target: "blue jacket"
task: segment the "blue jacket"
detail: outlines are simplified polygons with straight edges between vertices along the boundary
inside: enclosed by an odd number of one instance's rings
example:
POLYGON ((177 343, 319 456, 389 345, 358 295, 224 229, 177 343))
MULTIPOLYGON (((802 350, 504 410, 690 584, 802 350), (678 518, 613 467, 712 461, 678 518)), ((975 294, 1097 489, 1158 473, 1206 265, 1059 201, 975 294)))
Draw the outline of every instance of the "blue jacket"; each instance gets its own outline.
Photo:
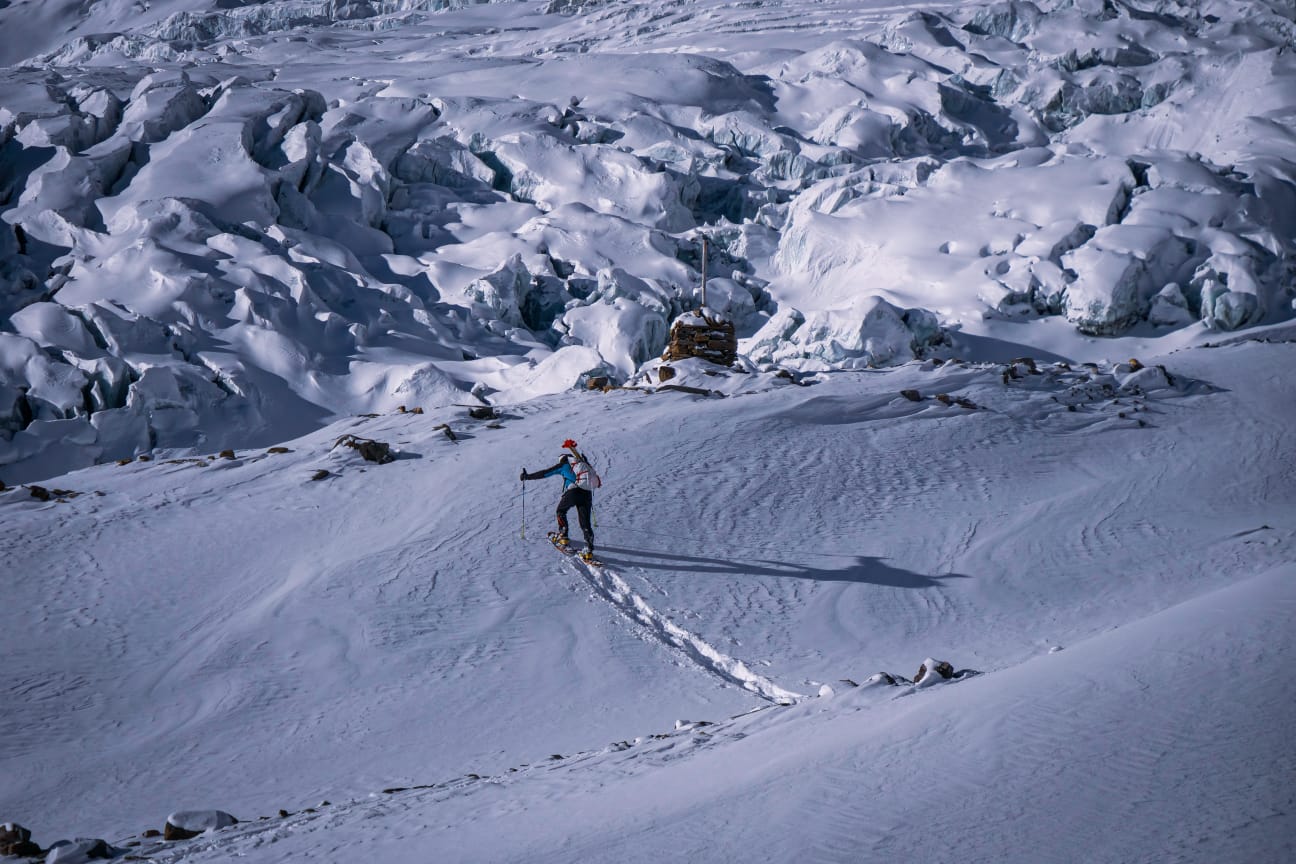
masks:
POLYGON ((540 472, 532 473, 524 473, 523 480, 537 480, 557 475, 563 479, 563 491, 575 484, 577 478, 575 472, 570 463, 570 457, 564 455, 557 464, 540 472))

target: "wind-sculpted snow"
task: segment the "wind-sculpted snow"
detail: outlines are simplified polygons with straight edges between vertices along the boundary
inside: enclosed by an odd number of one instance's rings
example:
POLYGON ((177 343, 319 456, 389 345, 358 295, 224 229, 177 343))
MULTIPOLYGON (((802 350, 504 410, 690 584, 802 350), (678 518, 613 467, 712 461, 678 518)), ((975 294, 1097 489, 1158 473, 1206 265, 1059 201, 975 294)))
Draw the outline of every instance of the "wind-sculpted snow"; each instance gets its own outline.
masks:
MULTIPOLYGON (((231 3, 172 0, 126 14, 118 3, 0 9, 4 58, 33 57, 7 70, 0 88, 0 322, 6 346, 0 385, 0 464, 15 481, 149 450, 268 443, 348 413, 462 402, 468 389, 497 403, 582 386, 591 376, 629 382, 661 353, 673 318, 700 305, 700 239, 710 239, 708 307, 734 318, 745 357, 765 371, 884 366, 931 354, 957 329, 1000 336, 1004 323, 1063 318, 1082 334, 1187 340, 1291 317, 1296 253, 1296 147, 1290 113, 1292 9, 1262 0, 1211 3, 1089 2, 938 4, 922 12, 861 0, 815 4, 462 3, 427 0, 231 3)), ((1014 342, 1053 338, 1016 326, 1014 342)))

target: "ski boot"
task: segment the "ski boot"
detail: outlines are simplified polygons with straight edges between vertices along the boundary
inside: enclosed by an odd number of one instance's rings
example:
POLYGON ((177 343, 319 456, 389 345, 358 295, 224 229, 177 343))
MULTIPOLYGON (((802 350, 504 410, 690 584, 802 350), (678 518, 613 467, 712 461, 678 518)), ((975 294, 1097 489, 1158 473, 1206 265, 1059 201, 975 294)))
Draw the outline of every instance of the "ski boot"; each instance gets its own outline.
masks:
POLYGON ((602 566, 602 562, 595 559, 594 555, 591 549, 587 548, 578 553, 581 560, 586 563, 593 566, 602 566))

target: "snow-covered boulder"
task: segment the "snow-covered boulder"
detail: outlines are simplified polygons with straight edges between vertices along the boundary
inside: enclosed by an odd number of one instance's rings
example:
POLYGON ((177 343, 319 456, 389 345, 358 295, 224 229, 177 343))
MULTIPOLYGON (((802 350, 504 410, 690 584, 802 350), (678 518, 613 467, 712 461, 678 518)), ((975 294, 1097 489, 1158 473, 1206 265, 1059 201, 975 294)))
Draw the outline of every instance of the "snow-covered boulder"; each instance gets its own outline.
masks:
POLYGON ((473 281, 465 287, 464 293, 474 304, 481 304, 483 317, 496 318, 512 326, 525 326, 521 309, 526 301, 532 285, 532 276, 523 261, 521 254, 513 256, 494 272, 473 281))
MULTIPOLYGON (((77 368, 56 361, 31 339, 11 334, 0 333, 0 389, 7 388, 25 393, 24 402, 26 409, 13 408, 0 404, 0 411, 24 410, 29 413, 29 419, 68 419, 85 413, 86 402, 83 390, 88 384, 87 376, 77 368)), ((0 414, 0 429, 14 420, 12 415, 0 414)))
POLYGON ((393 168, 393 176, 407 183, 430 183, 453 189, 489 188, 495 182, 495 172, 468 148, 451 136, 441 136, 431 139, 420 140, 399 156, 393 168))
POLYGON ((51 845, 45 859, 45 864, 84 864, 89 861, 111 859, 119 852, 101 839, 78 838, 74 840, 61 840, 51 845))
POLYGON ((167 840, 179 840, 192 838, 210 830, 217 830, 237 824, 238 820, 229 813, 219 810, 196 810, 192 811, 179 811, 168 815, 162 836, 167 840))
POLYGON ((853 367, 893 365, 911 360, 926 347, 937 344, 944 336, 934 314, 924 309, 902 309, 875 295, 857 301, 846 309, 803 313, 789 308, 772 317, 752 338, 746 352, 754 362, 776 362, 794 365, 803 360, 853 367))
POLYGON ((1183 291, 1177 283, 1167 283, 1152 299, 1148 314, 1148 321, 1156 326, 1177 327, 1191 323, 1195 320, 1183 291))
POLYGON ((598 273, 598 286, 587 302, 568 310, 561 319, 567 331, 564 343, 593 346, 621 380, 631 376, 638 366, 660 355, 665 347, 669 333, 670 304, 666 291, 655 283, 640 279, 618 268, 606 268, 598 273))
POLYGON ((946 661, 939 661, 928 657, 920 666, 913 680, 915 686, 929 685, 940 680, 947 680, 954 677, 955 671, 952 665, 946 661))
POLYGON ((38 302, 27 306, 12 315, 10 321, 15 331, 20 335, 25 336, 41 346, 62 349, 84 356, 90 356, 98 352, 94 342, 82 319, 58 303, 48 302, 38 302))
POLYGON ((1211 256, 1197 271, 1189 285, 1199 299, 1201 321, 1208 327, 1227 331, 1236 330, 1258 322, 1264 317, 1266 307, 1261 297, 1270 292, 1255 273, 1256 263, 1250 255, 1218 253, 1211 256))

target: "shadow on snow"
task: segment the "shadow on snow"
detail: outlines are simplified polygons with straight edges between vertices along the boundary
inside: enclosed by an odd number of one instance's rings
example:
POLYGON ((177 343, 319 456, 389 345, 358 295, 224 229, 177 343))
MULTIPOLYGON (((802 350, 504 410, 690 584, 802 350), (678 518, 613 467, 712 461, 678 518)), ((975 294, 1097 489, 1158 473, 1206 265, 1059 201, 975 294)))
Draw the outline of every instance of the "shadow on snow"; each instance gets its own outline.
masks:
POLYGON ((970 578, 965 574, 927 575, 891 566, 881 558, 859 555, 821 556, 848 559, 841 565, 816 566, 802 562, 782 561, 764 558, 733 559, 684 555, 678 553, 600 545, 598 555, 607 565, 648 570, 656 570, 718 575, 749 575, 809 579, 819 581, 867 584, 889 587, 918 589, 938 587, 944 580, 970 578))

